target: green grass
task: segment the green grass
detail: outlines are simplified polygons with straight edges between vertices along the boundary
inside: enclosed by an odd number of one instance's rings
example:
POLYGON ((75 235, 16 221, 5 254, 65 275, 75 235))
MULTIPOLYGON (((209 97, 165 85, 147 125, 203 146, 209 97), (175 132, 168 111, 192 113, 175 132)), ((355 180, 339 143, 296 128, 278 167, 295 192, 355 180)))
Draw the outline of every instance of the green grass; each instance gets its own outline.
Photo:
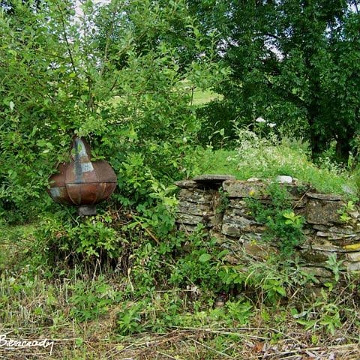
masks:
POLYGON ((327 168, 317 166, 310 160, 307 151, 304 151, 304 145, 297 142, 292 142, 287 140, 275 145, 266 142, 249 145, 245 148, 239 140, 240 146, 238 150, 218 150, 206 149, 201 156, 202 160, 199 166, 198 173, 219 174, 226 174, 235 176, 238 180, 244 180, 255 177, 261 179, 273 179, 280 175, 287 175, 296 179, 300 183, 306 183, 310 184, 321 192, 357 196, 357 177, 353 174, 332 164, 328 164, 327 168))
POLYGON ((203 91, 196 89, 195 89, 191 103, 191 105, 195 106, 199 106, 204 105, 214 100, 220 100, 224 97, 223 96, 214 92, 210 91, 203 91))
POLYGON ((202 160, 199 163, 196 175, 207 174, 217 174, 232 175, 236 177, 237 179, 242 180, 247 178, 242 169, 238 168, 237 150, 227 150, 223 149, 215 151, 209 148, 203 151, 199 156, 202 160))
POLYGON ((204 90, 194 87, 193 86, 188 80, 185 80, 181 82, 181 89, 187 93, 190 97, 191 98, 189 106, 199 107, 204 105, 214 100, 221 100, 223 99, 223 95, 222 95, 210 90, 204 90))
MULTIPOLYGON (((183 82, 180 88, 184 91, 190 96, 191 100, 189 105, 191 106, 195 106, 195 107, 204 105, 214 100, 221 100, 223 99, 223 95, 217 93, 210 90, 203 91, 203 90, 196 88, 192 89, 190 85, 186 82, 187 81, 183 82)), ((113 105, 116 105, 121 103, 121 98, 120 96, 116 96, 109 102, 113 105)))
MULTIPOLYGON (((140 359, 237 359, 246 358, 255 354, 257 358, 263 354, 261 350, 263 346, 277 359, 279 353, 288 350, 293 354, 306 356, 306 348, 312 348, 312 353, 321 355, 333 353, 341 356, 342 351, 348 355, 358 350, 356 330, 358 315, 347 318, 354 310, 347 308, 341 309, 344 316, 343 324, 337 324, 337 334, 331 335, 325 325, 321 326, 329 311, 325 310, 328 299, 319 298, 317 307, 304 303, 300 305, 311 310, 312 317, 306 325, 311 326, 313 318, 318 326, 306 331, 294 316, 297 297, 281 304, 281 296, 269 304, 263 302, 268 292, 263 285, 270 286, 286 274, 273 272, 278 268, 272 263, 249 264, 254 267, 248 272, 249 285, 255 278, 259 279, 259 292, 249 287, 247 292, 221 306, 215 306, 214 301, 206 292, 192 293, 191 289, 161 287, 150 290, 144 296, 132 295, 126 289, 127 277, 109 273, 102 275, 88 273, 82 268, 64 273, 62 277, 44 278, 42 271, 46 266, 39 267, 37 276, 23 268, 16 271, 9 269, 0 272, 0 334, 7 334, 8 338, 19 340, 49 339, 56 341, 51 357, 48 350, 37 348, 28 349, 26 353, 40 359, 140 359), (295 340, 299 345, 295 350, 285 344, 293 344, 295 340), (339 345, 339 336, 343 339, 339 345)), ((0 357, 11 359, 19 358, 25 354, 16 350, 10 351, 0 346, 0 357)), ((346 291, 338 301, 349 302, 351 294, 346 291)), ((332 310, 340 311, 341 303, 330 303, 332 310)), ((291 273, 292 280, 300 274, 291 273)))
MULTIPOLYGON (((242 359, 262 356, 262 347, 266 347, 274 359, 288 350, 294 355, 306 356, 306 348, 312 348, 312 353, 321 356, 332 353, 350 355, 358 350, 356 330, 358 316, 350 316, 354 310, 347 308, 342 309, 340 303, 330 303, 330 310, 342 311, 344 315, 343 325, 339 324, 336 334, 331 335, 321 323, 328 315, 326 308, 327 300, 319 298, 317 307, 302 302, 301 307, 309 307, 312 316, 307 325, 315 319, 317 326, 306 331, 294 316, 297 298, 289 300, 289 304, 282 304, 280 300, 267 305, 260 300, 266 298, 266 290, 250 294, 251 286, 247 290, 248 295, 240 293, 240 300, 232 299, 222 306, 215 306, 206 293, 193 294, 190 289, 165 289, 151 290, 144 296, 134 296, 123 290, 127 279, 119 275, 115 277, 110 274, 96 276, 85 271, 69 272, 60 278, 47 279, 42 276, 40 267, 38 276, 29 275, 25 268, 15 272, 10 270, 2 271, 0 279, 0 334, 7 334, 8 338, 20 340, 50 339, 55 341, 52 356, 47 349, 31 348, 25 353, 40 359, 62 359, 66 360, 81 359, 185 359, 190 360, 203 359, 242 359), (290 346, 295 340, 298 345, 296 349, 290 346), (89 314, 87 319, 82 316, 89 314)), ((259 277, 260 283, 265 280, 274 280, 283 274, 274 274, 273 264, 256 264, 259 271, 258 275, 252 269, 248 278, 259 277), (266 277, 260 270, 266 271, 266 277)), ((15 359, 24 356, 24 352, 0 347, 0 357, 15 359)), ((348 293, 342 293, 341 303, 350 301, 348 293)), ((298 275, 291 273, 292 278, 298 275)))
POLYGON ((0 218, 0 272, 10 267, 15 267, 19 260, 35 240, 33 236, 34 231, 36 227, 36 224, 12 225, 7 225, 1 222, 0 218))
MULTIPOLYGON (((282 354, 300 358, 308 356, 307 348, 316 357, 357 358, 360 322, 357 301, 353 297, 359 286, 359 275, 346 279, 346 288, 339 283, 333 283, 334 289, 326 288, 313 299, 305 301, 299 288, 306 288, 310 281, 294 268, 279 267, 274 257, 265 262, 259 262, 249 259, 245 269, 241 265, 234 270, 229 266, 223 271, 224 281, 243 275, 247 279, 243 291, 237 294, 229 292, 229 301, 221 306, 216 306, 216 289, 196 284, 188 278, 198 271, 203 283, 224 268, 222 259, 207 238, 193 238, 185 243, 186 251, 176 234, 157 242, 136 227, 130 235, 123 229, 130 219, 117 209, 113 225, 124 239, 121 257, 128 268, 126 272, 115 273, 101 265, 101 259, 96 257, 91 271, 80 263, 65 265, 60 261, 50 265, 44 260, 45 240, 37 235, 42 223, 11 226, 0 222, 0 334, 6 334, 14 340, 47 338, 56 340, 52 355, 38 348, 31 349, 25 354, 41 359, 172 359, 224 359, 263 358, 265 349, 274 360, 282 354), (164 270, 172 271, 172 280, 182 275, 187 281, 187 286, 172 285, 164 270), (151 278, 156 276, 163 280, 155 287, 142 284, 144 274, 151 278), (199 254, 204 251, 214 251, 213 261, 199 262, 199 254), (171 254, 171 240, 177 244, 171 254), (299 345, 294 350, 294 341, 299 345)), ((228 174, 244 180, 254 176, 260 179, 273 178, 278 175, 289 175, 301 182, 310 183, 320 191, 342 194, 344 186, 356 189, 356 178, 330 163, 320 169, 309 160, 306 144, 288 140, 277 143, 255 137, 253 142, 239 135, 238 150, 213 150, 209 148, 200 152, 197 173, 228 174)), ((26 355, 0 347, 0 357, 15 359, 26 355)), ((55 241, 62 242, 60 227, 55 241)), ((203 94, 203 101, 212 96, 203 94)))

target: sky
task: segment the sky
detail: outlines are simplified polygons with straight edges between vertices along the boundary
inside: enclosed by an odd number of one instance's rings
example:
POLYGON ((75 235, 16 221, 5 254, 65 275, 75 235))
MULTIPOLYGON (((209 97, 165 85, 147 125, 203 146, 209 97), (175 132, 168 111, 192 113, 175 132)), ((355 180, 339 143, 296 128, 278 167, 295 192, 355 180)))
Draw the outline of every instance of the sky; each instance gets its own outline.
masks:
MULTIPOLYGON (((76 0, 76 12, 77 16, 81 16, 83 13, 81 9, 81 4, 85 2, 87 0, 76 0)), ((96 4, 107 4, 111 2, 111 0, 91 0, 96 4)))

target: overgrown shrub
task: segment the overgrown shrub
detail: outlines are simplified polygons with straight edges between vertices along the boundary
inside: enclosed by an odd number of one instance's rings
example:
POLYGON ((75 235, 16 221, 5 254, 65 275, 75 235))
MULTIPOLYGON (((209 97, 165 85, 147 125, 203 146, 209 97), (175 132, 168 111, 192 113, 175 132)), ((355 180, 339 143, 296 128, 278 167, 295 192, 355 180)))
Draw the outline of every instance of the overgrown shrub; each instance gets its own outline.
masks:
POLYGON ((292 255, 296 246, 300 245, 304 237, 302 225, 303 226, 305 219, 300 215, 295 214, 291 204, 291 196, 284 185, 273 183, 267 186, 265 193, 270 197, 270 203, 263 204, 261 200, 251 197, 246 199, 247 206, 249 207, 250 213, 258 222, 265 225, 266 229, 264 235, 264 239, 276 243, 283 254, 288 256, 292 255))

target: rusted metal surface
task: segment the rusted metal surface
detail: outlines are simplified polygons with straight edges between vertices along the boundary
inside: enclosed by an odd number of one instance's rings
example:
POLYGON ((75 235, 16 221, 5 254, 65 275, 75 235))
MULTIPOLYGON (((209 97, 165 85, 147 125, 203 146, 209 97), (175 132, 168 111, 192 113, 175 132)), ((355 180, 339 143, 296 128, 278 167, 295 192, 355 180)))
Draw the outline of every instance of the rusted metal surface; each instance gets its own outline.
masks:
POLYGON ((61 163, 58 167, 58 174, 55 174, 50 177, 51 186, 48 190, 48 192, 51 197, 55 202, 63 204, 72 204, 72 202, 67 192, 65 181, 65 175, 67 168, 69 164, 65 163, 61 163))
POLYGON ((74 205, 79 207, 86 206, 86 210, 78 212, 87 215, 92 215, 96 213, 95 208, 91 206, 108 199, 115 189, 117 182, 116 174, 109 164, 105 160, 91 162, 91 151, 90 147, 84 139, 76 137, 73 142, 71 156, 72 160, 68 163, 61 163, 58 168, 58 173, 50 177, 50 188, 48 192, 52 199, 58 203, 74 205))

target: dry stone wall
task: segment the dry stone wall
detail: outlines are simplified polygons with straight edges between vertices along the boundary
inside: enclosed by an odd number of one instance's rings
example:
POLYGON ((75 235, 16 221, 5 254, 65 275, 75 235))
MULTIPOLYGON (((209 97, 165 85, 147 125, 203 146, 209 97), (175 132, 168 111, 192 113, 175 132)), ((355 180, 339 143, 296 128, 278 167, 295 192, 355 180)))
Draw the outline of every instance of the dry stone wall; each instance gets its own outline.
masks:
MULTIPOLYGON (((261 181, 257 179, 250 179, 246 181, 240 181, 231 176, 215 175, 203 175, 190 180, 181 181, 176 183, 180 188, 177 220, 178 228, 186 232, 193 232, 200 223, 211 236, 215 236, 222 244, 231 244, 234 253, 240 255, 228 261, 240 261, 241 253, 260 259, 268 256, 270 252, 278 251, 277 247, 263 239, 266 228, 263 224, 258 223, 249 211, 246 199, 250 197, 255 198, 265 206, 270 203, 271 199, 266 190, 269 185, 269 181, 261 181)), ((320 277, 326 277, 331 275, 327 269, 326 262, 331 254, 336 254, 338 260, 343 260, 343 265, 350 271, 360 270, 360 214, 357 206, 351 206, 340 196, 320 193, 309 186, 299 185, 294 181, 286 180, 281 186, 285 187, 291 195, 292 203, 292 208, 295 214, 304 216, 305 222, 303 227, 304 241, 296 250, 306 264, 305 268, 320 277), (345 214, 345 220, 340 214, 345 214)))

